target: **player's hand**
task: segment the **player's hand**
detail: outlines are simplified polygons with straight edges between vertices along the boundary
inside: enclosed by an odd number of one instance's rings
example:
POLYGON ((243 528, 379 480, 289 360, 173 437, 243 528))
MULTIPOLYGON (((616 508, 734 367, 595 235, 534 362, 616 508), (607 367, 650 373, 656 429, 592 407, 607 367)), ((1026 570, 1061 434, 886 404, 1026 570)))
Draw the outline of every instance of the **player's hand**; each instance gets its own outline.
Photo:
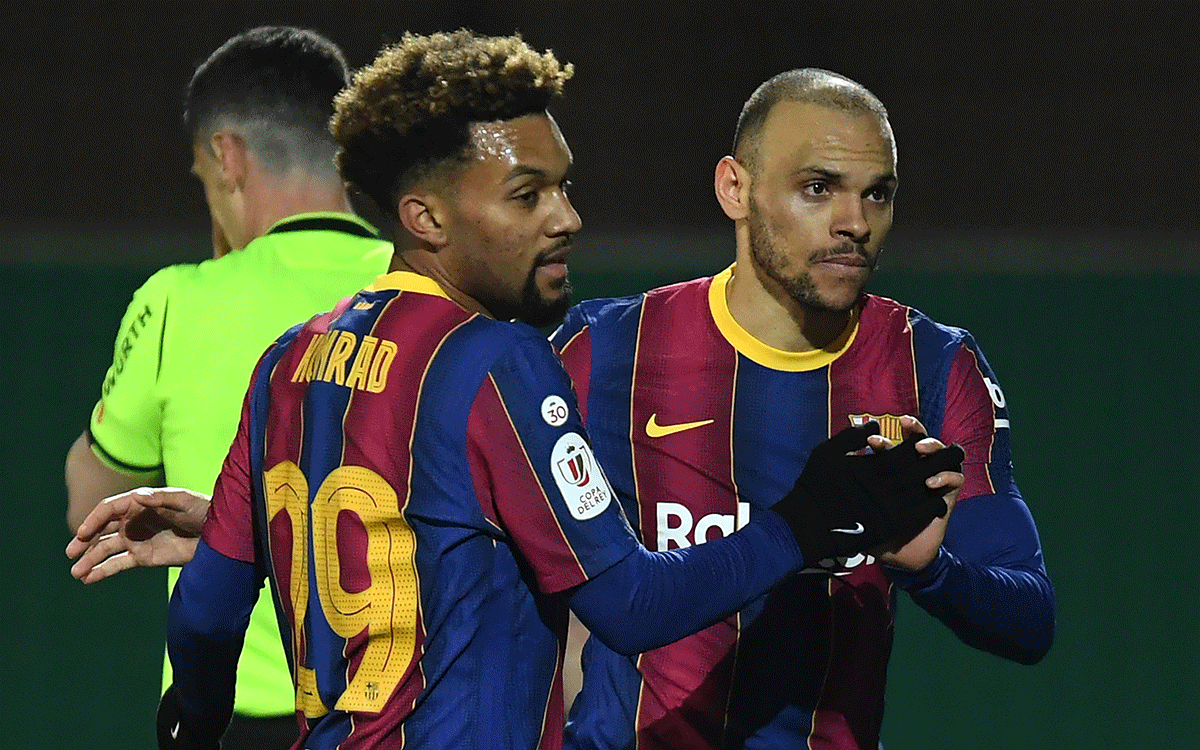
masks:
POLYGON ((181 566, 189 561, 194 554, 209 506, 209 496, 188 490, 175 488, 140 488, 107 498, 89 513, 66 548, 66 555, 78 559, 71 569, 72 575, 85 583, 93 583, 133 567, 181 566))
POLYGON ((926 526, 932 518, 946 513, 947 507, 938 490, 927 485, 927 480, 934 475, 959 468, 962 458, 962 448, 954 446, 926 453, 916 448, 924 435, 911 435, 898 446, 865 455, 857 454, 879 430, 878 422, 872 421, 865 425, 846 429, 816 447, 792 490, 773 508, 787 520, 795 535, 806 565, 817 565, 821 560, 852 556, 880 548, 897 540, 910 538, 926 526))
MULTIPOLYGON (((880 561, 912 571, 920 570, 932 562, 937 555, 943 542, 948 522, 963 485, 964 479, 962 472, 946 471, 930 477, 926 483, 930 489, 941 491, 948 510, 944 516, 934 518, 928 525, 909 540, 897 542, 891 550, 884 551, 880 556, 880 561)), ((924 435, 927 431, 915 417, 905 416, 900 420, 904 438, 916 434, 924 435)), ((929 455, 944 447, 940 441, 934 438, 926 438, 915 445, 923 455, 929 455)), ((874 450, 886 450, 895 446, 894 442, 881 436, 872 436, 868 442, 874 450)))

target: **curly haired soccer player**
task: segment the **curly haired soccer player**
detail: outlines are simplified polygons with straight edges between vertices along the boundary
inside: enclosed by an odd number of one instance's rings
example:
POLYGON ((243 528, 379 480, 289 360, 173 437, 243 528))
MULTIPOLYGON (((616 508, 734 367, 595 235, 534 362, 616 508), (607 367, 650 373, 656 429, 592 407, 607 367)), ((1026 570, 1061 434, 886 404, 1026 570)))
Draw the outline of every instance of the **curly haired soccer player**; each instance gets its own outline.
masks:
POLYGON ((176 680, 159 705, 160 747, 214 747, 231 709, 233 678, 244 624, 263 578, 269 576, 293 669, 303 747, 558 748, 563 740, 562 655, 569 606, 610 649, 631 655, 665 644, 723 618, 804 565, 901 543, 947 512, 960 483, 961 448, 913 438, 891 450, 860 454, 865 446, 883 447, 876 422, 844 430, 820 445, 792 488, 726 538, 680 552, 650 552, 638 543, 590 446, 569 380, 550 344, 528 323, 552 320, 568 302, 565 261, 580 221, 564 191, 571 155, 547 107, 572 72, 549 53, 536 53, 517 37, 481 37, 465 32, 406 37, 383 52, 338 99, 333 125, 342 172, 398 220, 393 269, 354 297, 282 336, 260 359, 194 555, 180 574, 169 615, 169 649, 176 680))

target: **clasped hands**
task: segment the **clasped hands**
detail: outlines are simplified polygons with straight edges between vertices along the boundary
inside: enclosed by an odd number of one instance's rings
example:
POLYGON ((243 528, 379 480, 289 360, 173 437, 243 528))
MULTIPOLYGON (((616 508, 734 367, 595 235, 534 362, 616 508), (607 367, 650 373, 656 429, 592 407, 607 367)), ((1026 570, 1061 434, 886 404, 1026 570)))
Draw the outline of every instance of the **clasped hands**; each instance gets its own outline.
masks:
POLYGON ((919 421, 906 415, 901 421, 903 440, 899 445, 879 434, 879 424, 875 421, 845 429, 816 447, 791 491, 771 508, 786 519, 799 545, 806 567, 816 567, 823 561, 865 554, 877 555, 884 562, 910 570, 920 570, 935 558, 945 535, 946 522, 963 484, 962 463, 965 454, 959 445, 945 446, 935 438, 930 438, 919 421))

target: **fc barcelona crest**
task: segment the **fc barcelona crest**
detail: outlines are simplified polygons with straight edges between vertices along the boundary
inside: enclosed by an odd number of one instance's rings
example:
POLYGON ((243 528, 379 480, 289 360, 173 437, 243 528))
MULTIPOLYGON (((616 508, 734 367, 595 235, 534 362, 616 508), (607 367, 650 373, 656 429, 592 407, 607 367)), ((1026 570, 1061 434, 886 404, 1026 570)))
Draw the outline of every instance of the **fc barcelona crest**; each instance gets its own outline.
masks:
POLYGON ((861 414, 850 414, 849 419, 851 426, 858 427, 873 419, 879 422, 881 435, 897 443, 902 441, 901 415, 887 414, 883 415, 861 414))

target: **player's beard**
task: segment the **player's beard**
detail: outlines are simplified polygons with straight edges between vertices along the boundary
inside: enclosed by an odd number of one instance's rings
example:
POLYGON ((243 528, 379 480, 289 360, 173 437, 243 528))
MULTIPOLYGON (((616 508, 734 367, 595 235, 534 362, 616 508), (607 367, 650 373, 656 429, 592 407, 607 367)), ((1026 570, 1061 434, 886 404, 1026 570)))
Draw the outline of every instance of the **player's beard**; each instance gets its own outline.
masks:
POLYGON ((549 254, 557 248, 551 248, 538 256, 530 270, 523 289, 521 302, 516 318, 535 327, 541 328, 560 322, 570 306, 572 289, 569 277, 558 290, 559 294, 554 299, 546 299, 538 289, 536 278, 537 269, 549 254))
POLYGON ((810 309, 839 313, 848 311, 852 308, 865 288, 867 281, 877 265, 878 254, 872 259, 859 244, 847 241, 835 248, 815 251, 805 260, 802 272, 790 274, 786 273, 787 261, 786 254, 777 247, 771 229, 763 219, 753 196, 749 207, 748 228, 751 254, 757 268, 769 278, 776 282, 795 302, 810 309), (852 299, 844 303, 826 298, 820 292, 807 268, 829 256, 857 254, 869 262, 869 272, 852 299))

